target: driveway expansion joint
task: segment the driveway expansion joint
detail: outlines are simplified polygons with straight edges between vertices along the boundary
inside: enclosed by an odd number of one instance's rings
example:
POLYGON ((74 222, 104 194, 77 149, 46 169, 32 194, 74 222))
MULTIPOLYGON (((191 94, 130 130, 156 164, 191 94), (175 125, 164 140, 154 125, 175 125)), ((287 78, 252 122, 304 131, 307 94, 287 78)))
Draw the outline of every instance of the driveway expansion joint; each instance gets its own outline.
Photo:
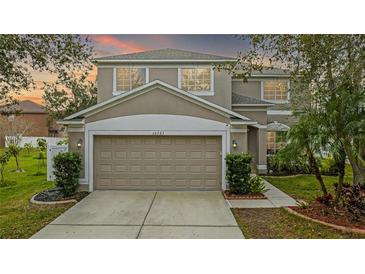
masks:
POLYGON ((143 220, 142 225, 141 225, 137 235, 136 238, 137 239, 139 238, 141 231, 145 223, 147 217, 151 209, 156 197, 158 192, 156 191, 150 205, 146 214, 143 220))

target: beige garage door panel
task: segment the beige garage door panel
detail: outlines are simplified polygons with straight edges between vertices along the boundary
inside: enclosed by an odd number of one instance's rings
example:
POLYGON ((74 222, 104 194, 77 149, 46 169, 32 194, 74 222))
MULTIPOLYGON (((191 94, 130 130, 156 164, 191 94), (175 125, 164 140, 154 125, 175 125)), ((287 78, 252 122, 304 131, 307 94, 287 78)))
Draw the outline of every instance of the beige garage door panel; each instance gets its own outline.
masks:
POLYGON ((215 136, 95 136, 94 149, 94 180, 96 189, 119 189, 184 190, 216 190, 221 188, 221 137, 215 136))

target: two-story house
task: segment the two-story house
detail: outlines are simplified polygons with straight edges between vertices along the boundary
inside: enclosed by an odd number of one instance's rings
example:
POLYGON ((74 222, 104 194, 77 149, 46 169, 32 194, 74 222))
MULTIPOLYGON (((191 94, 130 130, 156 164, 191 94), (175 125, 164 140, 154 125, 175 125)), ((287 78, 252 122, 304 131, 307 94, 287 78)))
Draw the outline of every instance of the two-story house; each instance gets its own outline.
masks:
POLYGON ((96 105, 65 118, 61 123, 67 126, 70 151, 79 151, 83 158, 83 169, 80 184, 86 184, 91 192, 96 189, 175 190, 215 190, 226 189, 225 175, 226 171, 225 154, 232 152, 248 152, 254 156, 254 169, 259 173, 266 173, 267 167, 266 163, 267 153, 277 150, 283 143, 283 131, 287 130, 292 122, 288 107, 289 93, 288 75, 278 69, 253 74, 247 83, 233 78, 227 71, 214 69, 215 65, 225 62, 232 62, 236 59, 207 54, 171 49, 163 49, 137 53, 105 57, 95 59, 97 70, 98 101, 96 105))

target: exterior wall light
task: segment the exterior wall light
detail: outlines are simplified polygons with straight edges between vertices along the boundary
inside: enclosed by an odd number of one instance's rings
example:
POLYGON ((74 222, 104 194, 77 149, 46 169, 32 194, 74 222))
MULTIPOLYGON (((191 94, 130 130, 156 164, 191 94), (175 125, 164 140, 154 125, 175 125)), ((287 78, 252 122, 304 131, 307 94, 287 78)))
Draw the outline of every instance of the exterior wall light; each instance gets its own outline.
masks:
POLYGON ((237 144, 236 140, 233 140, 232 142, 232 146, 235 150, 236 149, 238 145, 237 144))
POLYGON ((77 148, 80 149, 81 149, 82 145, 82 139, 80 138, 77 142, 77 148))

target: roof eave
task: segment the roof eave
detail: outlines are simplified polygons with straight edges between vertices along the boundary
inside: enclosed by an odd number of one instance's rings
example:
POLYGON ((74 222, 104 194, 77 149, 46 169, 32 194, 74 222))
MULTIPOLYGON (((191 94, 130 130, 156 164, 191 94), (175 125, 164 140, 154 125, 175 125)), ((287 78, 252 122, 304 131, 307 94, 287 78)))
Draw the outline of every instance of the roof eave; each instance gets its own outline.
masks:
MULTIPOLYGON (((276 78, 280 77, 285 78, 290 78, 290 74, 253 74, 249 77, 254 78, 266 78, 264 77, 271 78, 276 78)), ((238 79, 240 80, 242 79, 236 78, 234 79, 238 79)))
POLYGON ((230 124, 233 125, 256 125, 259 123, 255 121, 245 121, 241 120, 243 121, 231 121, 230 124))
POLYGON ((266 104, 232 104, 233 107, 250 107, 265 106, 267 107, 272 106, 276 104, 272 104, 266 103, 268 104, 264 103, 266 104))
POLYGON ((116 59, 116 60, 111 59, 105 60, 101 60, 95 59, 94 58, 93 63, 97 64, 98 63, 218 63, 233 62, 237 60, 231 59, 138 59, 120 60, 116 59))
POLYGON ((85 120, 83 119, 81 120, 61 120, 56 122, 56 124, 65 125, 83 125, 85 124, 85 120))

